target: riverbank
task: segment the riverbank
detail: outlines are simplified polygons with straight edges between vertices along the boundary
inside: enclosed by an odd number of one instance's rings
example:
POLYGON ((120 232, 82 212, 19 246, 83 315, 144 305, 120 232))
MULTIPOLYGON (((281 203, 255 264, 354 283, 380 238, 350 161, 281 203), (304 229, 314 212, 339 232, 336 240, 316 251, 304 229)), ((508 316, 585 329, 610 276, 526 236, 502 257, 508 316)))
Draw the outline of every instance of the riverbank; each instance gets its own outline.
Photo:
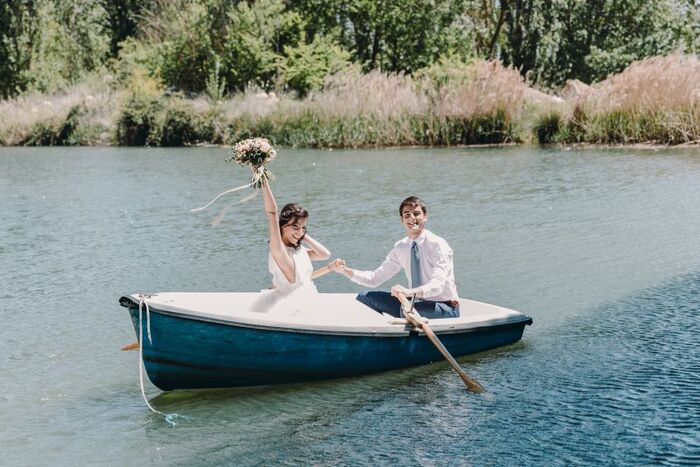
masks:
POLYGON ((476 61, 470 64, 440 64, 412 76, 374 72, 347 71, 330 78, 323 90, 299 99, 292 95, 268 93, 254 89, 230 96, 217 95, 215 84, 207 95, 191 96, 168 92, 158 81, 138 73, 122 86, 110 75, 95 76, 60 94, 51 96, 32 94, 0 102, 0 144, 5 146, 30 145, 82 145, 175 146, 208 144, 229 145, 249 136, 266 136, 279 146, 314 148, 344 148, 402 146, 440 146, 513 143, 694 145, 700 143, 700 60, 694 56, 672 55, 635 62, 622 72, 592 86, 572 81, 555 93, 545 93, 530 87, 517 71, 494 61, 476 61))

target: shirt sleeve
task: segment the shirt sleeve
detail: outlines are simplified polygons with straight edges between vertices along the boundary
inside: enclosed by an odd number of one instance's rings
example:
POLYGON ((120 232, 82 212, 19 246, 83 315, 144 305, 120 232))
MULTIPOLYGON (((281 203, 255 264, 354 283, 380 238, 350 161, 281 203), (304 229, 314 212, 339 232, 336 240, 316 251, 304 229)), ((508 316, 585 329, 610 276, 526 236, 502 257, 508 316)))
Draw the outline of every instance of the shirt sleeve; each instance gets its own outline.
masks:
POLYGON ((423 298, 429 299, 441 293, 444 289, 448 278, 453 267, 453 251, 448 247, 441 247, 438 251, 438 258, 433 269, 429 273, 430 280, 418 288, 422 293, 423 298))
POLYGON ((374 288, 380 285, 400 271, 402 267, 395 248, 390 251, 390 252, 382 264, 375 271, 359 271, 355 270, 351 280, 356 283, 366 287, 374 288))

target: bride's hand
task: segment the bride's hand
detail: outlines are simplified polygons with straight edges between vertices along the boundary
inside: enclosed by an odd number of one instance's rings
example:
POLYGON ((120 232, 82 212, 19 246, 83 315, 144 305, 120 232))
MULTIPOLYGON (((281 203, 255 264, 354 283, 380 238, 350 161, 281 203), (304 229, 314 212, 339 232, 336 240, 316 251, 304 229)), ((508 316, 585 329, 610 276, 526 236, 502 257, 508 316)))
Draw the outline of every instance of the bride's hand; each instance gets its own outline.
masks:
POLYGON ((339 272, 343 269, 345 268, 346 264, 344 260, 339 258, 335 260, 328 264, 328 266, 332 271, 339 272))

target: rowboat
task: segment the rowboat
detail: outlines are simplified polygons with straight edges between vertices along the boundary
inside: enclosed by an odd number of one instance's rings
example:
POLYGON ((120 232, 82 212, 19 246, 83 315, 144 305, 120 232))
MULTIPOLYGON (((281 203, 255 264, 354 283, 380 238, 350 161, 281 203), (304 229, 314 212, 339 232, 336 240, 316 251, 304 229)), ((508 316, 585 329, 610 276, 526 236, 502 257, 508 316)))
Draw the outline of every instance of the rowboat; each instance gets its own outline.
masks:
MULTIPOLYGON (((232 387, 281 384, 346 377, 408 367, 441 360, 441 355, 422 332, 404 321, 372 310, 356 300, 354 294, 336 293, 293 294, 285 296, 273 290, 256 293, 181 293, 133 294, 120 297, 120 304, 128 309, 140 343, 144 367, 151 382, 162 390, 232 387)), ((526 325, 532 324, 531 318, 517 311, 472 300, 460 299, 461 316, 457 318, 430 320, 430 327, 453 356, 458 357, 514 343, 521 339, 526 325)))

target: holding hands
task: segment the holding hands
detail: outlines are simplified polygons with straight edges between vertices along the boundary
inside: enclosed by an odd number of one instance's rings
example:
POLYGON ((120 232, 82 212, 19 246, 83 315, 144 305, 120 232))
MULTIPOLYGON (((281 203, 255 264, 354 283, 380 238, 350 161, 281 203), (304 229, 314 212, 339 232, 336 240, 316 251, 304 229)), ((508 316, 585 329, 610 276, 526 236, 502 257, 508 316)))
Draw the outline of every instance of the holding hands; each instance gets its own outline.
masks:
POLYGON ((352 278, 354 270, 348 267, 345 260, 339 258, 328 264, 329 269, 345 276, 348 278, 352 278))
POLYGON ((340 258, 335 260, 328 264, 329 269, 333 270, 331 271, 339 272, 346 267, 346 263, 342 258, 341 260, 340 258))

